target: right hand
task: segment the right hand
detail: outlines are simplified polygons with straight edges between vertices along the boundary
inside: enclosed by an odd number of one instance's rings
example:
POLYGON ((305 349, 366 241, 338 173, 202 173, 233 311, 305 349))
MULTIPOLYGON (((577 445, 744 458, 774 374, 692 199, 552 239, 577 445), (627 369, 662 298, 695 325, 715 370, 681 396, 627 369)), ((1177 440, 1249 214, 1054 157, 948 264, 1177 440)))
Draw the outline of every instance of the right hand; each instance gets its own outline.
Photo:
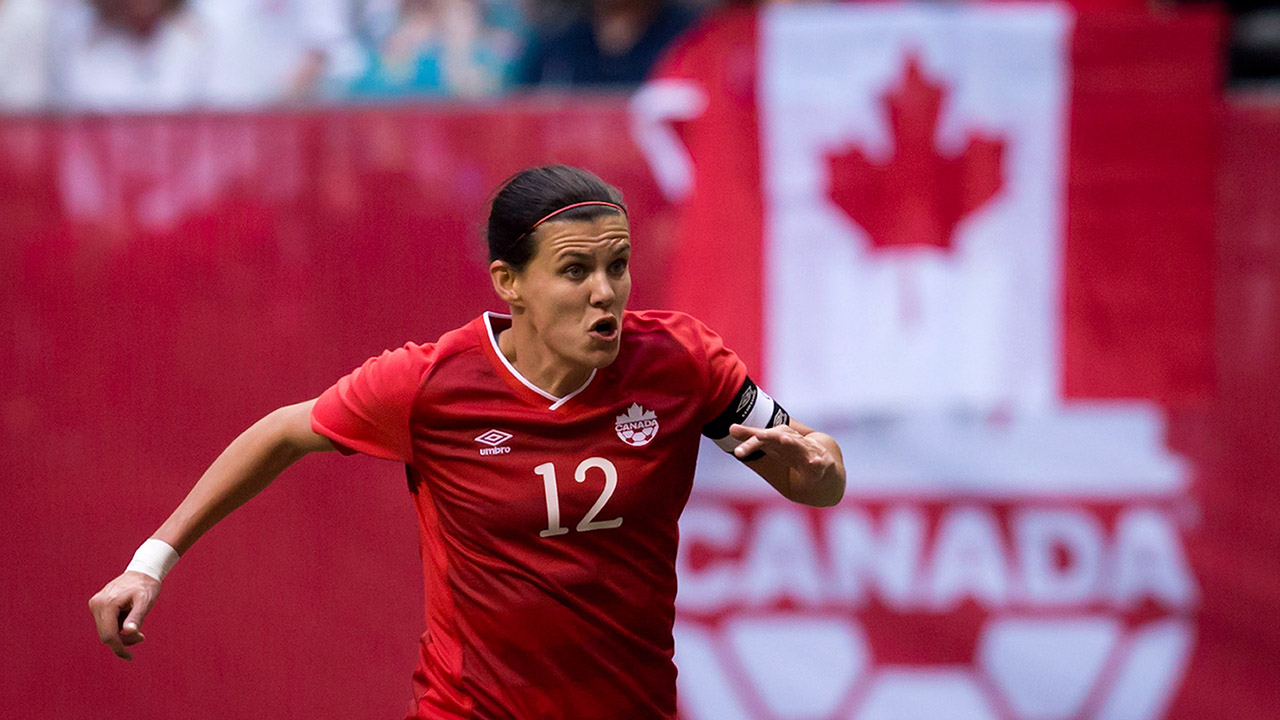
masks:
POLYGON ((142 622, 157 598, 160 590, 161 582, 150 576, 139 572, 127 571, 110 582, 89 600, 89 606, 97 627, 100 640, 110 648, 116 656, 128 661, 132 660, 132 654, 128 648, 141 642, 145 639, 141 631, 142 622))

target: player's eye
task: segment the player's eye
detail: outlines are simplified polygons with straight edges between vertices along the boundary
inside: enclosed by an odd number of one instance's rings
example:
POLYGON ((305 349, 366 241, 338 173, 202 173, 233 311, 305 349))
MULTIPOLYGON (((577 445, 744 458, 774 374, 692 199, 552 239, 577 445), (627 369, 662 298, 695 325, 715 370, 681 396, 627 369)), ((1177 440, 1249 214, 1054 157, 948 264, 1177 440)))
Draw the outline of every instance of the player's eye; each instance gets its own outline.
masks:
POLYGON ((585 276, 585 268, 577 264, 576 264, 565 267, 563 271, 563 274, 572 279, 580 279, 585 276))
POLYGON ((623 273, 628 266, 628 258, 620 258, 611 263, 609 269, 612 274, 619 275, 623 273))

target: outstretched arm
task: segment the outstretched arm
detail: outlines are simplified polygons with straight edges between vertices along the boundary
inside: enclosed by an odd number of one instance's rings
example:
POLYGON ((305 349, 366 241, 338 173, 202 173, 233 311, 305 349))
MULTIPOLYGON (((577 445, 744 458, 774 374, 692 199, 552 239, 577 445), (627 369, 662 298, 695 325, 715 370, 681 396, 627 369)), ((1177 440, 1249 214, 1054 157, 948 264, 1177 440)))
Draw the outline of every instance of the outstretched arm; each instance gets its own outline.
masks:
POLYGON ((765 456, 744 463, 766 480, 785 497, 795 502, 818 507, 833 506, 843 498, 846 477, 841 451, 835 440, 828 435, 814 430, 792 418, 788 423, 765 429, 735 424, 730 427, 730 435, 742 443, 732 450, 737 458, 745 458, 760 450, 765 456))
MULTIPOLYGON (((331 442, 311 429, 310 414, 315 399, 274 410, 241 434, 219 456, 202 476, 178 507, 151 537, 170 545, 180 556, 211 527, 260 492, 286 468, 308 453, 335 449, 331 442)), ((89 605, 97 626, 99 637, 118 656, 126 660, 133 659, 129 647, 143 641, 140 625, 159 594, 161 580, 145 573, 127 570, 109 583, 90 600, 89 605)))

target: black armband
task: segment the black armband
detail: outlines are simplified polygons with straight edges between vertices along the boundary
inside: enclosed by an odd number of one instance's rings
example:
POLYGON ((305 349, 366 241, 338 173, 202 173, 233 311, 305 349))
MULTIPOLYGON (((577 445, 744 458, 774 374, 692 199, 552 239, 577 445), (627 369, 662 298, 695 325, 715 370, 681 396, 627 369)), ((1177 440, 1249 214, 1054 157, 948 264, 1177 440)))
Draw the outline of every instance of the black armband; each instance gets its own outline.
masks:
MULTIPOLYGON (((726 409, 702 429, 702 434, 714 441, 724 451, 731 453, 742 442, 729 434, 729 427, 734 424, 765 429, 789 423, 789 414, 747 376, 737 393, 726 409)), ((758 451, 741 460, 746 461, 754 461, 764 456, 763 452, 758 451)))

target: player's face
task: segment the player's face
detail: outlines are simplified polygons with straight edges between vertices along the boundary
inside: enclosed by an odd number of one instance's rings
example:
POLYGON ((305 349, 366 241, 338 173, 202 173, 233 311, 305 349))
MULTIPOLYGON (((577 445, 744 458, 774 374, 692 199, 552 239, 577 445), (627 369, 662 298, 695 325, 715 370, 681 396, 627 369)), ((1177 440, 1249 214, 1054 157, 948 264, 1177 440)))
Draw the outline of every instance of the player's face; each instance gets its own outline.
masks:
POLYGON ((629 264, 631 248, 628 222, 623 215, 609 214, 585 221, 550 221, 537 228, 534 237, 537 247, 533 256, 517 278, 522 312, 550 356, 578 368, 601 368, 613 362, 619 351, 622 327, 622 315, 631 291, 629 264))

